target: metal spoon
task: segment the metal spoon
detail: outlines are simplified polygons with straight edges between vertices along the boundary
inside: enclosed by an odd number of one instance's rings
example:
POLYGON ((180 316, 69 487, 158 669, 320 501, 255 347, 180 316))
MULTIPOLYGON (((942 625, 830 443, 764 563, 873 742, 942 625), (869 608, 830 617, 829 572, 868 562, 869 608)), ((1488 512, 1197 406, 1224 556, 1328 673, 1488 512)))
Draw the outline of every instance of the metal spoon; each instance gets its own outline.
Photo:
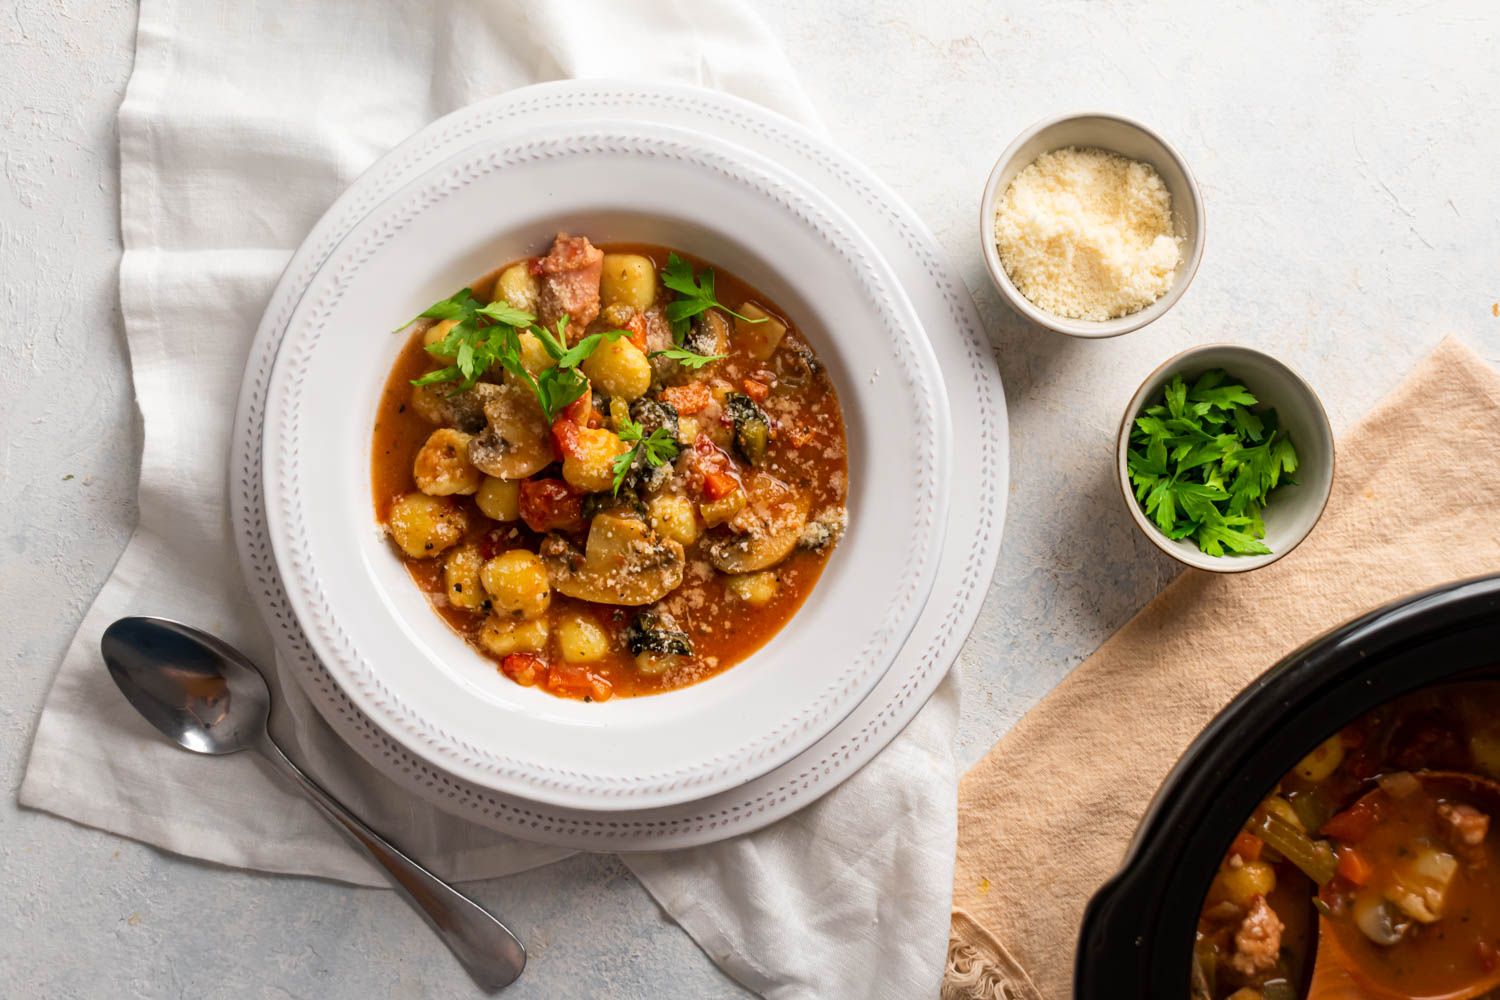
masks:
POLYGON ((131 617, 114 622, 101 637, 101 651, 110 674, 129 702, 163 734, 189 751, 217 756, 249 749, 258 751, 309 797, 318 809, 385 871, 395 889, 422 915, 479 986, 491 992, 510 984, 521 974, 526 962, 526 950, 512 932, 479 905, 422 867, 361 821, 288 759, 268 732, 272 696, 261 672, 240 653, 214 636, 182 624, 159 618, 131 617))

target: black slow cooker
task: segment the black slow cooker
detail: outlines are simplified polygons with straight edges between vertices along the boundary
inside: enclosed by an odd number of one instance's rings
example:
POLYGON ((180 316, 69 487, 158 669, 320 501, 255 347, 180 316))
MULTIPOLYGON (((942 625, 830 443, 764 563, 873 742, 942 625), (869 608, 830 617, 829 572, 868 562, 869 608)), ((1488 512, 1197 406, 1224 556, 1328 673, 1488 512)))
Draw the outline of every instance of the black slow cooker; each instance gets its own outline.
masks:
POLYGON ((1164 782, 1146 812, 1120 871, 1097 891, 1085 910, 1076 957, 1075 996, 1081 1000, 1186 999, 1194 935, 1199 909, 1229 843, 1265 795, 1311 748, 1371 709, 1403 694, 1440 682, 1500 678, 1500 575, 1453 583, 1391 604, 1339 627, 1284 658, 1235 698, 1197 737, 1164 782))

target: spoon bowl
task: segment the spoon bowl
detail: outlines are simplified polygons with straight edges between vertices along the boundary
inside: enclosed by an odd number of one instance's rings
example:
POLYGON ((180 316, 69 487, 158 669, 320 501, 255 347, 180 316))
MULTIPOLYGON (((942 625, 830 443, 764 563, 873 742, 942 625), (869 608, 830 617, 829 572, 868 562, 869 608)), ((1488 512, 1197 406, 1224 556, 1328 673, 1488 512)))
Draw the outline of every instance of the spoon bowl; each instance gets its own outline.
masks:
POLYGON ((472 900, 438 878, 364 823, 288 758, 269 734, 272 692, 258 668, 233 647, 211 635, 170 620, 132 616, 109 625, 101 639, 101 652, 111 677, 130 704, 157 729, 182 748, 206 755, 223 755, 250 749, 260 752, 389 877, 392 886, 419 912, 479 986, 492 991, 510 984, 521 974, 527 960, 524 946, 507 927, 472 900))
POLYGON ((126 618, 109 625, 101 639, 101 652, 112 678, 131 705, 172 741, 193 752, 220 755, 256 748, 266 736, 271 706, 270 691, 261 673, 236 650, 218 639, 175 622, 148 618, 126 618))
MULTIPOLYGON (((1408 1000, 1408 994, 1395 992, 1382 986, 1375 975, 1361 966, 1360 959, 1343 946, 1328 916, 1320 916, 1317 953, 1306 1000, 1408 1000)), ((1479 807, 1492 817, 1500 816, 1500 782, 1467 772, 1420 771, 1414 773, 1426 793, 1445 800, 1455 800, 1479 807)), ((1500 966, 1459 989, 1425 998, 1425 1000, 1472 1000, 1500 987, 1500 966)), ((1379 789, 1373 789, 1356 802, 1366 802, 1379 793, 1379 789)))

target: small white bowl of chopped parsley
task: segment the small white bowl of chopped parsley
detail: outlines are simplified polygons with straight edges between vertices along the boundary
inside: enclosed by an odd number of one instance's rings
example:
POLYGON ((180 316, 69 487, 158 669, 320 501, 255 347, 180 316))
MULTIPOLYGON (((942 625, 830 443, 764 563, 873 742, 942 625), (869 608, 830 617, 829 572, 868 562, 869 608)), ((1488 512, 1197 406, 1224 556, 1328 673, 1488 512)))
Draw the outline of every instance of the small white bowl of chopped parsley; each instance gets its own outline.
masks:
POLYGON ((1242 572, 1268 565, 1290 552, 1309 534, 1321 516, 1330 495, 1335 459, 1331 426, 1316 393, 1295 371, 1276 359, 1247 347, 1223 344, 1195 348, 1171 358, 1148 377, 1132 398, 1122 420, 1117 447, 1118 478, 1130 513, 1147 538, 1168 555, 1188 566, 1214 572, 1242 572))

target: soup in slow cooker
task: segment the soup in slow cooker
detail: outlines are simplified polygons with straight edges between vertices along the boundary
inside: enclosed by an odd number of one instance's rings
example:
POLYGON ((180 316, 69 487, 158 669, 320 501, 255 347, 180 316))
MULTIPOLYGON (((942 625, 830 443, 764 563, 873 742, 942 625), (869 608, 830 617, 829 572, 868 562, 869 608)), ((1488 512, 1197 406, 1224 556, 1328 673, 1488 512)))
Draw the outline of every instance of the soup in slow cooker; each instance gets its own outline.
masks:
POLYGON ((1329 943, 1369 997, 1470 997, 1473 984, 1500 981, 1500 833, 1497 827, 1500 769, 1500 681, 1434 686, 1372 710, 1313 750, 1265 798, 1227 851, 1199 915, 1190 989, 1193 1000, 1297 1000, 1306 996, 1323 924, 1329 943))

